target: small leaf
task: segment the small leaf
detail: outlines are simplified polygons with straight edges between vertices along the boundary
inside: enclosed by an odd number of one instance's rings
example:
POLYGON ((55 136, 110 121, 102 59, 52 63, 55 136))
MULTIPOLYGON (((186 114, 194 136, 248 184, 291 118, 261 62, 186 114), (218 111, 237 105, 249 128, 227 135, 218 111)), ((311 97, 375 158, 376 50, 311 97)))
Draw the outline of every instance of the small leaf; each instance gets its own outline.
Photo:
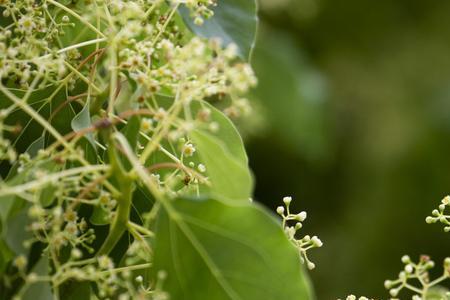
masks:
POLYGON ((137 116, 132 116, 128 121, 127 125, 121 130, 122 132, 125 136, 132 149, 136 149, 137 143, 139 137, 140 123, 140 118, 137 116))
POLYGON ((45 136, 43 135, 41 136, 30 144, 30 145, 25 152, 29 154, 31 158, 34 158, 38 153, 38 151, 45 148, 45 136))
MULTIPOLYGON (((48 183, 47 185, 43 187, 41 191, 39 196, 39 200, 43 207, 47 207, 51 205, 54 201, 56 199, 55 194, 55 192, 59 189, 56 185, 52 183, 48 183)), ((50 172, 48 173, 53 173, 57 172, 61 170, 61 165, 51 162, 47 168, 45 169, 50 172)))
POLYGON ((3 272, 4 272, 9 261, 13 258, 14 254, 10 249, 3 239, 0 239, 0 277, 3 272))
POLYGON ((194 101, 191 106, 193 114, 197 114, 202 109, 208 109, 210 112, 210 121, 216 123, 218 128, 215 132, 201 126, 189 134, 190 139, 194 142, 199 158, 195 163, 203 163, 206 167, 206 173, 211 184, 210 188, 206 190, 215 194, 235 200, 248 200, 251 196, 253 188, 253 179, 248 164, 248 159, 241 136, 234 125, 229 118, 220 111, 208 103, 203 101, 194 101))
MULTIPOLYGON (((72 129, 76 132, 87 128, 91 127, 92 125, 90 114, 90 112, 89 101, 88 101, 80 112, 72 119, 71 124, 72 129)), ((92 133, 89 133, 85 135, 85 136, 94 148, 95 149, 96 149, 96 145, 92 133)))
POLYGON ((311 299, 311 295, 303 273, 297 252, 288 240, 276 220, 258 205, 246 202, 238 206, 211 199, 205 200, 179 199, 165 204, 159 215, 156 226, 155 257, 155 272, 163 270, 167 272, 167 277, 163 284, 164 288, 173 299, 181 300, 185 299, 193 300, 212 299, 217 300, 240 299, 244 300, 311 299))
POLYGON ((206 167, 207 174, 211 184, 211 191, 215 194, 220 195, 229 199, 240 200, 248 200, 251 196, 253 185, 253 180, 248 166, 238 159, 233 156, 226 148, 226 143, 207 133, 200 130, 194 130, 189 135, 196 147, 200 158, 206 167))
POLYGON ((237 45, 239 49, 239 54, 242 59, 249 60, 254 46, 258 22, 257 13, 257 6, 255 0, 229 0, 225 1, 217 1, 217 5, 213 10, 215 15, 206 20, 202 26, 195 25, 187 7, 181 7, 180 12, 184 21, 193 32, 199 36, 206 38, 220 38, 226 45, 233 43, 237 45))

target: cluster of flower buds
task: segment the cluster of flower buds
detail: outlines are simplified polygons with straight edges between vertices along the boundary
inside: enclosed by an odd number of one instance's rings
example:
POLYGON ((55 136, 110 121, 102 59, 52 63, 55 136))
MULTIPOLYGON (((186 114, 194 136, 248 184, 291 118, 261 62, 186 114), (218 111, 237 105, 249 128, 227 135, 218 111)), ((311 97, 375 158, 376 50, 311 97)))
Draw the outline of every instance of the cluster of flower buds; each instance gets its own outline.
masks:
POLYGON ((439 205, 438 209, 434 209, 432 212, 432 216, 430 216, 426 217, 426 223, 430 224, 434 223, 439 222, 445 225, 444 229, 445 233, 450 231, 450 215, 446 214, 445 211, 447 207, 450 207, 450 196, 446 196, 441 200, 441 204, 439 205))
POLYGON ((322 247, 323 244, 321 240, 316 236, 305 235, 304 237, 300 238, 296 237, 299 230, 303 227, 303 223, 307 217, 307 213, 304 211, 296 214, 290 213, 290 205, 292 201, 292 197, 284 197, 283 200, 285 206, 281 206, 277 207, 276 211, 282 218, 282 225, 287 236, 290 241, 295 245, 299 252, 302 263, 306 263, 306 264, 309 269, 315 269, 315 264, 308 259, 307 252, 308 250, 314 248, 322 247), (294 223, 294 226, 289 224, 294 223))
MULTIPOLYGON (((371 298, 370 299, 366 297, 362 296, 361 297, 357 297, 354 295, 350 295, 346 297, 346 300, 375 300, 371 298)), ((340 300, 339 298, 338 300, 340 300)))
POLYGON ((390 295, 393 297, 397 297, 402 289, 406 289, 411 291, 415 294, 413 299, 416 300, 427 299, 426 297, 431 290, 443 281, 449 278, 450 274, 450 257, 445 259, 443 265, 444 270, 442 275, 436 279, 430 281, 429 270, 433 268, 435 264, 430 258, 429 256, 423 255, 420 258, 418 263, 414 263, 408 255, 404 255, 401 260, 404 265, 404 269, 399 274, 398 278, 395 280, 386 280, 384 283, 385 288, 389 290, 390 295), (412 282, 415 281, 421 285, 416 287, 412 282))

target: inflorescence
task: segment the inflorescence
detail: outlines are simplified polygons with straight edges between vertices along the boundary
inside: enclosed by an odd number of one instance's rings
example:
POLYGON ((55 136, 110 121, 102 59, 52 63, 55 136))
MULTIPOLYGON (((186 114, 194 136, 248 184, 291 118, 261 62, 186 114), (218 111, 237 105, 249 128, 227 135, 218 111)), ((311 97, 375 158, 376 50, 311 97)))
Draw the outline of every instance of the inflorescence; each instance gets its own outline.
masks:
POLYGON ((302 263, 306 263, 308 269, 315 269, 315 264, 309 260, 307 255, 307 251, 314 248, 322 247, 323 244, 321 240, 316 236, 305 235, 304 237, 300 238, 296 237, 299 230, 303 227, 303 223, 307 217, 307 213, 304 211, 296 214, 290 213, 290 205, 292 201, 292 197, 284 197, 283 200, 285 206, 278 206, 276 211, 282 218, 282 226, 288 238, 297 249, 298 249, 302 263), (294 225, 290 225, 292 222, 294 225))
MULTIPOLYGON (((404 269, 399 274, 398 279, 392 280, 386 280, 384 283, 385 288, 389 290, 390 295, 393 297, 397 297, 402 289, 408 289, 414 293, 413 300, 425 300, 429 294, 435 288, 442 282, 450 277, 450 258, 445 258, 443 265, 443 274, 439 277, 433 280, 430 279, 429 270, 433 268, 435 264, 428 256, 424 255, 421 256, 418 263, 414 263, 406 254, 401 260, 404 265, 404 269), (416 286, 412 281, 419 282, 416 286)), ((449 297, 450 293, 445 291, 445 297, 449 297)))

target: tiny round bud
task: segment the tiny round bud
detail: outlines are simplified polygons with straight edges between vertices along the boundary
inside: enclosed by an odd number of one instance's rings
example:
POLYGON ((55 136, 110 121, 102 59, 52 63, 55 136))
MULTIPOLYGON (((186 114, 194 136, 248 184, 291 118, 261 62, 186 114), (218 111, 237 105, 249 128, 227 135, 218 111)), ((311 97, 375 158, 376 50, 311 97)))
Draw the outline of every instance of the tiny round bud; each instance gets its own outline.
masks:
POLYGON ((392 283, 393 284, 391 280, 385 280, 384 282, 384 286, 386 289, 390 289, 392 287, 392 283))
POLYGON ((79 248, 74 248, 73 250, 72 248, 71 255, 72 257, 76 259, 78 259, 82 257, 82 253, 81 250, 77 249, 79 248))
POLYGON ((389 294, 393 297, 396 297, 398 295, 399 291, 398 289, 393 289, 389 290, 389 294))
POLYGON ((450 257, 446 257, 444 261, 444 265, 446 266, 450 266, 450 257))
POLYGON ((206 168, 203 164, 199 164, 197 168, 198 168, 198 170, 202 173, 206 172, 206 168))
POLYGON ((410 274, 413 273, 414 269, 412 265, 411 264, 407 264, 404 269, 405 269, 406 272, 410 274))
POLYGON ((323 242, 316 236, 313 236, 311 240, 314 245, 314 246, 318 247, 322 247, 323 246, 323 242))
POLYGON ((285 208, 281 206, 278 206, 276 210, 276 211, 279 215, 283 215, 285 211, 285 208))
POLYGON ((430 224, 435 223, 435 218, 431 217, 432 216, 427 216, 425 220, 427 224, 430 224))
POLYGON ((299 213, 298 213, 295 218, 297 220, 301 222, 302 222, 306 219, 307 215, 308 214, 304 211, 303 211, 299 213))
POLYGON ((289 205, 291 203, 292 199, 293 198, 288 196, 283 198, 283 202, 287 205, 289 205))
POLYGON ((141 283, 143 282, 143 277, 140 275, 136 277, 135 280, 136 282, 141 283))
POLYGON ((450 196, 447 196, 443 198, 441 202, 446 205, 450 204, 450 196))
POLYGON ((38 275, 35 273, 30 273, 27 278, 27 280, 29 283, 33 283, 37 281, 38 279, 38 275))
POLYGON ((402 263, 407 264, 411 262, 411 260, 409 256, 407 255, 403 255, 401 259, 402 263))
POLYGON ((158 275, 157 273, 158 279, 163 280, 166 278, 167 278, 167 272, 163 270, 159 271, 158 270, 158 275))
POLYGON ((199 17, 196 17, 194 20, 194 24, 198 26, 199 26, 203 25, 204 21, 203 18, 199 17))

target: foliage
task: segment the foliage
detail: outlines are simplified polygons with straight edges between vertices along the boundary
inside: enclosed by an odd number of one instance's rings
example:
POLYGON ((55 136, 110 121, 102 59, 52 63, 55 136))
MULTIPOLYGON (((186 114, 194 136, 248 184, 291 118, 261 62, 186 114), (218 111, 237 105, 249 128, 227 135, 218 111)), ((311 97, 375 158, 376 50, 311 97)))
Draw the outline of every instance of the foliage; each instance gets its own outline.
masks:
MULTIPOLYGON (((251 202, 253 182, 242 140, 230 119, 249 113, 249 104, 244 95, 256 84, 255 74, 246 60, 252 51, 256 30, 256 4, 252 1, 171 0, 104 1, 0 0, 0 130, 0 155, 3 178, 0 182, 0 214, 1 228, 0 251, 1 299, 63 299, 206 299, 264 299, 313 298, 309 282, 298 261, 299 257, 292 244, 297 244, 304 260, 308 248, 322 243, 315 236, 310 241, 296 240, 288 227, 288 238, 274 217, 258 204, 251 202)), ((289 211, 282 224, 290 218, 289 211)))

